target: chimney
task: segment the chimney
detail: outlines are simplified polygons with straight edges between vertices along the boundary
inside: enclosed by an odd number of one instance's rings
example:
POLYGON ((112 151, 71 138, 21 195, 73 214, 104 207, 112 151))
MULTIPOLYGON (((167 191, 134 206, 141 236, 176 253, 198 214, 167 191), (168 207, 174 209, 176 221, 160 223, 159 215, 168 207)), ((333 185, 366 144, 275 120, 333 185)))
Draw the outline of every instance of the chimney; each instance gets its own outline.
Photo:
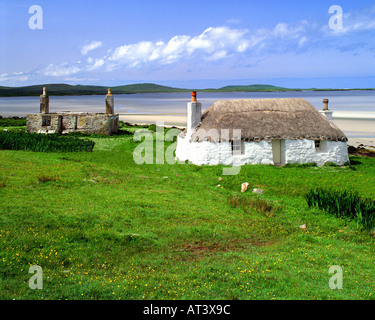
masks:
POLYGON ((43 87, 43 93, 44 94, 40 95, 40 113, 49 113, 49 97, 46 92, 46 87, 43 87))
POLYGON ((191 100, 192 101, 187 104, 187 137, 190 137, 196 127, 200 124, 201 120, 201 103, 197 102, 196 93, 194 90, 191 94, 191 100))
POLYGON ((106 109, 106 114, 110 114, 114 115, 114 98, 111 92, 111 89, 109 88, 105 99, 106 109))
POLYGON ((319 112, 324 116, 330 121, 334 120, 333 119, 333 115, 332 117, 333 111, 329 110, 328 108, 328 104, 329 100, 327 99, 323 99, 323 109, 319 112))
POLYGON ((191 101, 192 102, 196 102, 197 101, 196 98, 196 93, 194 90, 191 94, 191 98, 192 96, 191 101))

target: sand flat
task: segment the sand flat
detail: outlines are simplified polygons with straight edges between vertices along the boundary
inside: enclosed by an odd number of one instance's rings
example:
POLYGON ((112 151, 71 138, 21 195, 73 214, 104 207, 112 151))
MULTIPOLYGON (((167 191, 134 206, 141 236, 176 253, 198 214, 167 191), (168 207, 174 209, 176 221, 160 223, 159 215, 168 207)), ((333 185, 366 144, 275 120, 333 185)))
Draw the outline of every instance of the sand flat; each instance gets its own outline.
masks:
POLYGON ((186 127, 186 114, 131 114, 119 114, 119 120, 127 122, 134 124, 154 124, 157 122, 164 122, 164 125, 168 126, 175 125, 181 127, 186 127))

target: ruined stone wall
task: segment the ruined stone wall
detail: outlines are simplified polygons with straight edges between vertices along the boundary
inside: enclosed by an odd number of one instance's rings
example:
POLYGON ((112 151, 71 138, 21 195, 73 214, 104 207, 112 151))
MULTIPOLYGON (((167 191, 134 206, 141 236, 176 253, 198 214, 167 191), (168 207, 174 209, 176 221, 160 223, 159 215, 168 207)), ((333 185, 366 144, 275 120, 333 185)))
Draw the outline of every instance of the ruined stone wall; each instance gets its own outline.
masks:
POLYGON ((73 132, 81 132, 93 134, 103 134, 110 135, 116 133, 119 127, 119 114, 93 113, 65 112, 60 113, 36 114, 28 114, 27 117, 26 129, 28 132, 47 133, 61 133, 61 134, 73 132))

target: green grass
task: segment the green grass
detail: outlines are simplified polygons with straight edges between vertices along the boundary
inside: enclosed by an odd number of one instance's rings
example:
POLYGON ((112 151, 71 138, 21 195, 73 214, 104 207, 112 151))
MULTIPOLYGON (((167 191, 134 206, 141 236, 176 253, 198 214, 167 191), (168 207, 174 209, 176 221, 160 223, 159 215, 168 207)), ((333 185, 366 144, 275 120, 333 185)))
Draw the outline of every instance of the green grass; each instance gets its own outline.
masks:
POLYGON ((21 127, 26 126, 26 118, 24 117, 4 117, 0 116, 0 127, 6 128, 13 127, 21 127))
POLYGON ((309 208, 304 196, 309 190, 318 187, 357 192, 363 198, 375 199, 375 159, 351 157, 352 166, 339 167, 293 166, 287 168, 256 165, 243 166, 237 176, 222 176, 222 166, 199 166, 184 164, 135 165, 132 152, 139 142, 134 142, 132 134, 135 128, 123 128, 125 134, 109 137, 90 137, 96 144, 92 153, 50 153, 0 150, 0 299, 7 299, 294 299, 371 299, 375 295, 373 283, 375 276, 374 251, 374 237, 372 232, 357 226, 355 222, 338 218, 316 208, 309 208), (30 265, 40 265, 43 270, 43 290, 31 290, 27 284, 31 276, 28 272, 30 265), (343 270, 343 290, 329 289, 329 268, 333 265, 340 265, 343 270), (243 181, 251 184, 245 193, 240 192, 243 181), (260 195, 251 193, 252 188, 260 188, 265 192, 260 195), (299 228, 303 224, 307 225, 306 231, 299 228))
POLYGON ((375 228, 375 201, 370 199, 362 198, 356 193, 349 192, 346 189, 342 191, 322 189, 323 188, 316 188, 309 191, 305 196, 307 202, 310 207, 315 206, 332 214, 338 217, 355 220, 357 224, 359 224, 370 231, 375 228))

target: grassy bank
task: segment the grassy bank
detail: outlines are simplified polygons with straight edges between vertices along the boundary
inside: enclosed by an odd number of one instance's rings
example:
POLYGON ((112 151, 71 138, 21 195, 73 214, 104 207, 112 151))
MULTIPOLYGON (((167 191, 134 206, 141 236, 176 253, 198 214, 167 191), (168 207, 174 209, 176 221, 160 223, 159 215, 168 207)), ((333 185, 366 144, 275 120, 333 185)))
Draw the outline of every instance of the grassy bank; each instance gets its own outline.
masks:
POLYGON ((199 166, 184 164, 162 164, 136 165, 133 160, 133 150, 140 143, 133 141, 132 128, 128 127, 127 134, 110 137, 89 137, 96 143, 92 152, 50 153, 0 150, 0 299, 347 299, 372 299, 375 294, 374 236, 371 231, 362 229, 353 221, 338 218, 315 208, 309 208, 303 196, 310 190, 317 187, 356 191, 363 198, 375 198, 375 158, 351 157, 352 166, 338 167, 291 166, 287 167, 260 166, 243 166, 237 176, 222 176, 222 166, 199 166), (337 264, 343 269, 343 290, 329 289, 329 267, 337 264), (32 264, 43 268, 43 290, 30 290, 28 283, 32 275, 27 272, 32 264), (240 193, 242 182, 250 183, 248 192, 240 193), (252 188, 261 188, 265 192, 259 195, 251 193, 252 188), (306 223, 306 229, 299 228, 306 223))

